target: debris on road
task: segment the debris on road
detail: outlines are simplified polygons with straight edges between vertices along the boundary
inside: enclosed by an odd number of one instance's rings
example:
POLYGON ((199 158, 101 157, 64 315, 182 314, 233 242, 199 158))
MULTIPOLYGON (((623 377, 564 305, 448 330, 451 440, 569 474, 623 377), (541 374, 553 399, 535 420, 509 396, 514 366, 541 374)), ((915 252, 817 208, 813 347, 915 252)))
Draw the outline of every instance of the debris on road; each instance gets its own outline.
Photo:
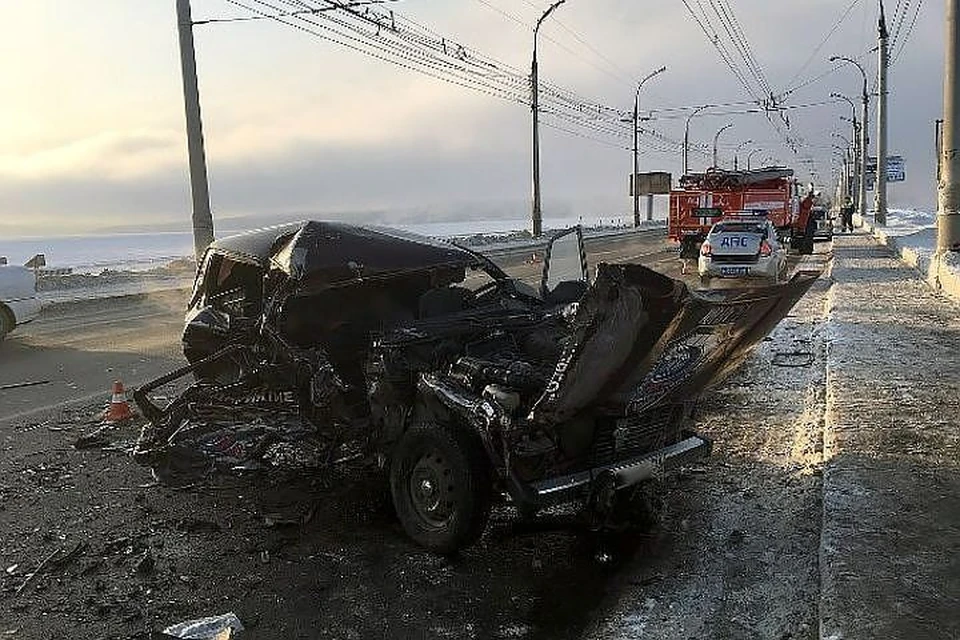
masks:
POLYGON ((50 384, 51 380, 41 380, 37 381, 29 381, 0 385, 0 391, 4 391, 39 386, 50 384))
POLYGON ((148 575, 153 573, 156 565, 156 561, 149 548, 143 552, 143 553, 137 561, 135 565, 135 569, 138 574, 144 575, 148 575))
POLYGON ((169 637, 190 640, 230 640, 233 636, 233 632, 243 631, 244 627, 235 613, 231 612, 225 614, 182 622, 165 628, 162 632, 169 637))
POLYGON ((790 351, 788 352, 779 352, 775 353, 772 360, 772 365, 780 367, 807 367, 812 365, 815 361, 815 357, 812 351, 790 351))
POLYGON ((79 556, 82 551, 86 547, 85 543, 81 541, 68 551, 58 548, 44 558, 36 568, 26 576, 24 580, 16 591, 16 595, 20 595, 31 583, 37 577, 53 569, 64 566, 79 556))

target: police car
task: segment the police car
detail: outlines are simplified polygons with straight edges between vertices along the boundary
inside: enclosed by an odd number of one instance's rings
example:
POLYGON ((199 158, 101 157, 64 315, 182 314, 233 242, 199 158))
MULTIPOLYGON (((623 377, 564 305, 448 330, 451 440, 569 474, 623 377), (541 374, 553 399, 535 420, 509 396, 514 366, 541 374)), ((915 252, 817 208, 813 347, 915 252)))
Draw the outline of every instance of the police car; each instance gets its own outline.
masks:
POLYGON ((776 282, 786 275, 786 250, 779 242, 776 229, 764 215, 744 214, 733 216, 728 216, 713 225, 700 249, 698 269, 702 284, 707 285, 712 278, 760 278, 776 282))

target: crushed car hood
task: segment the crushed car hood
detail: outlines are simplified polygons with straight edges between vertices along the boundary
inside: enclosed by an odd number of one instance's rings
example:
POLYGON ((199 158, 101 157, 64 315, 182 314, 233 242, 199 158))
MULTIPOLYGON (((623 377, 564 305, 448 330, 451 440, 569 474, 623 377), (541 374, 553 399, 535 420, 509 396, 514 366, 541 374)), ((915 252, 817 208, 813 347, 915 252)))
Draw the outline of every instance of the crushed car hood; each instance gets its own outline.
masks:
POLYGON ((658 406, 682 402, 695 396, 736 369, 752 348, 768 334, 812 285, 820 273, 800 273, 785 284, 738 290, 690 291, 683 283, 639 265, 599 265, 596 281, 579 303, 571 336, 542 395, 534 405, 529 418, 536 423, 557 425, 588 409, 603 408, 613 415, 637 414, 658 406))

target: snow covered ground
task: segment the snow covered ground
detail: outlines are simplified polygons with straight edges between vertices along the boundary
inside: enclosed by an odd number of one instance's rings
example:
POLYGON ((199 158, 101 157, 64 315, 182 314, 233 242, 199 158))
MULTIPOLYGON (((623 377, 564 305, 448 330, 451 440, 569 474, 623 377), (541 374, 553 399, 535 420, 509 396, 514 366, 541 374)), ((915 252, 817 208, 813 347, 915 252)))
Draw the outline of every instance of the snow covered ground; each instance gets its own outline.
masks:
POLYGON ((936 214, 932 212, 904 209, 889 209, 885 227, 876 227, 872 221, 872 215, 863 220, 863 227, 872 233, 876 238, 899 254, 901 260, 920 271, 935 288, 941 289, 953 298, 960 299, 960 253, 950 253, 935 260, 937 233, 936 214))
MULTIPOLYGON (((41 300, 47 304, 106 298, 188 288, 192 286, 195 273, 195 264, 192 258, 155 258, 142 249, 134 252, 140 257, 123 262, 117 254, 104 254, 100 256, 111 268, 92 268, 69 269, 67 273, 51 272, 40 277, 38 284, 41 300)), ((434 236, 465 245, 495 258, 524 249, 537 250, 543 245, 543 240, 533 239, 527 231, 462 234, 454 236, 434 236)), ((585 238, 602 238, 634 233, 633 227, 605 226, 584 227, 585 238)), ((641 222, 642 230, 665 229, 665 222, 661 220, 641 222)), ((548 228, 546 234, 553 233, 548 228)))

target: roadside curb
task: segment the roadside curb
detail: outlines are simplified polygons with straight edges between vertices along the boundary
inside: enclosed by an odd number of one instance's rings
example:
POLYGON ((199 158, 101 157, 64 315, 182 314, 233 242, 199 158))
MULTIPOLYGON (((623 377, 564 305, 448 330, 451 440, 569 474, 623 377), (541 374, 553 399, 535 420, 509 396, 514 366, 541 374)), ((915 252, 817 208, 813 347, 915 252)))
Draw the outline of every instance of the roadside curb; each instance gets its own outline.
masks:
POLYGON ((881 243, 891 249, 903 263, 919 271, 929 285, 936 290, 941 292, 956 301, 960 301, 960 268, 946 263, 937 255, 918 251, 910 246, 904 246, 897 236, 886 234, 884 229, 876 226, 867 220, 856 216, 854 222, 881 243))
POLYGON ((821 493, 821 534, 818 552, 818 564, 820 589, 818 607, 818 639, 823 640, 839 640, 833 633, 832 619, 824 613, 830 611, 826 603, 833 602, 836 597, 836 587, 828 568, 833 554, 827 534, 833 483, 833 467, 831 463, 837 448, 836 434, 834 428, 837 423, 836 411, 838 394, 837 389, 835 351, 833 344, 838 335, 834 319, 836 284, 831 275, 830 289, 827 293, 824 318, 824 407, 822 453, 823 459, 821 493))

